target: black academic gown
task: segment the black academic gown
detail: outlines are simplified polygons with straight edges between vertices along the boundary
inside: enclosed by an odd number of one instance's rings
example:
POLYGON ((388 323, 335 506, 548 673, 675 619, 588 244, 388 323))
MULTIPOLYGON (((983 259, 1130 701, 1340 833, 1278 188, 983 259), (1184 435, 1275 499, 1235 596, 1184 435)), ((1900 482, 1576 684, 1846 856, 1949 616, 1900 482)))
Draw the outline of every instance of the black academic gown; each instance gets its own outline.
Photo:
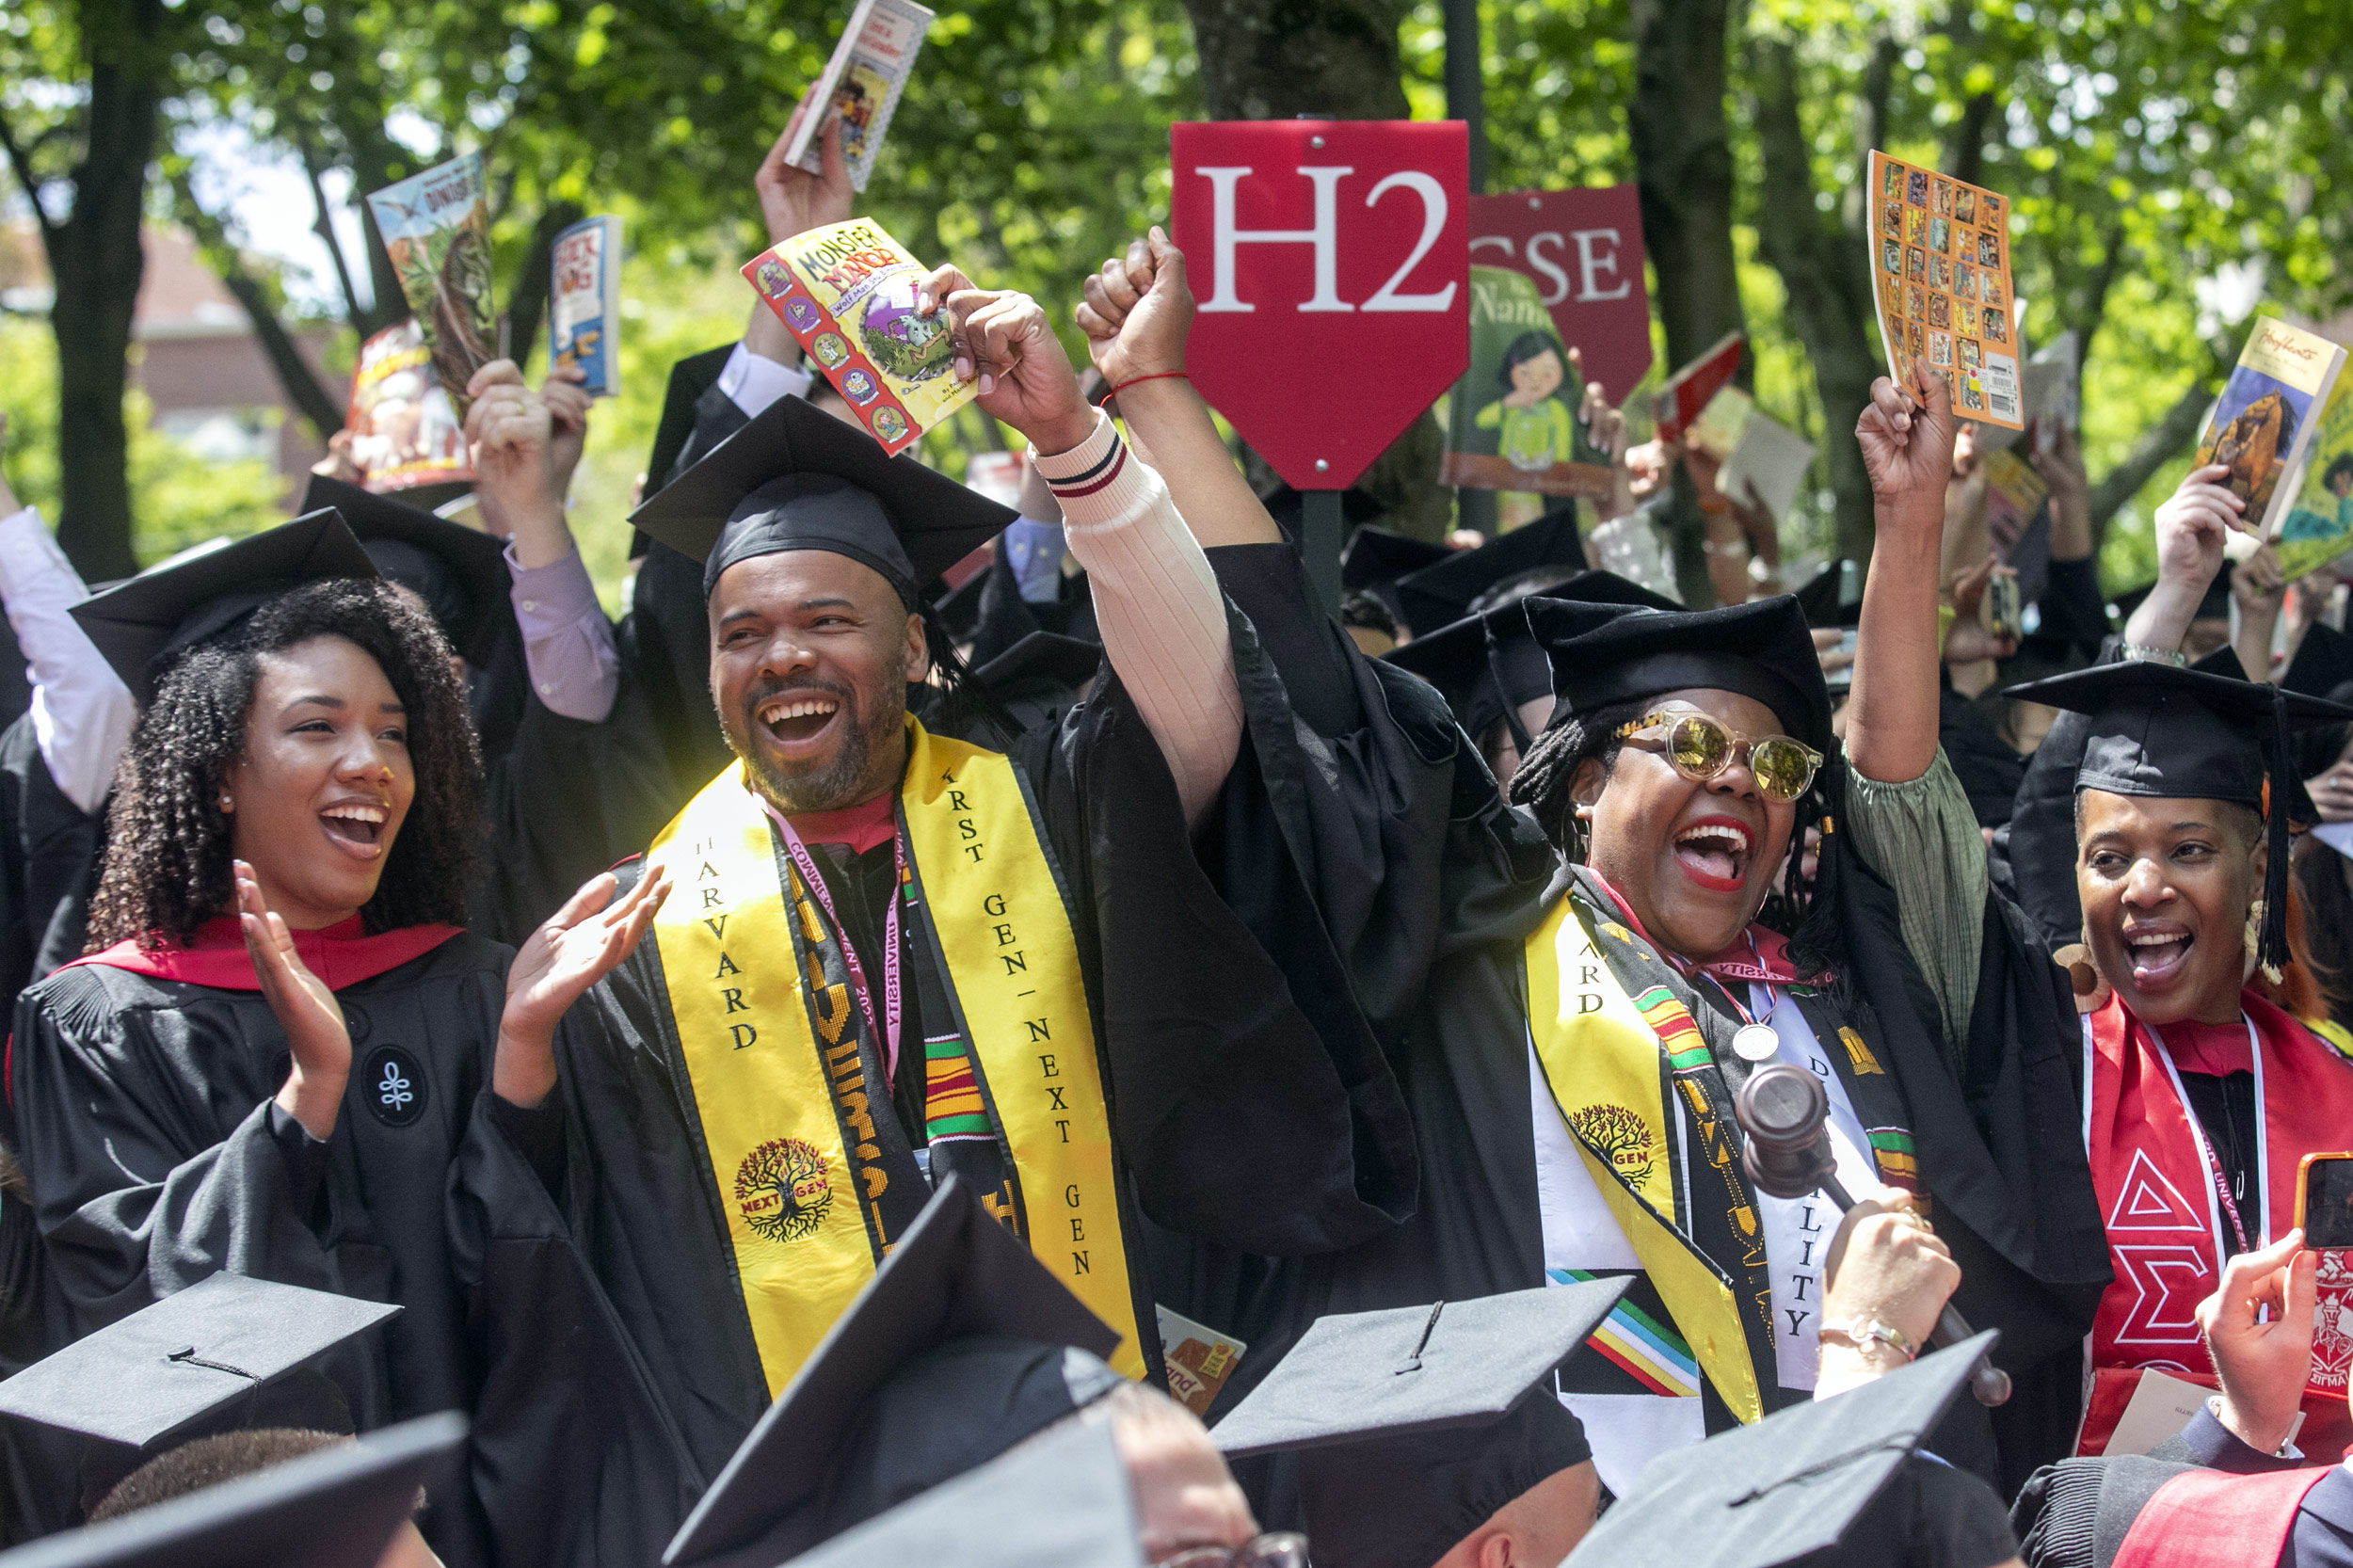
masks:
MULTIPOLYGON (((1328 862, 1361 824, 1327 748, 1301 733, 1278 667, 1237 596, 1229 616, 1247 720, 1241 758, 1201 831, 1189 840, 1165 760, 1113 676, 1086 702, 1006 746, 1038 805, 1068 896, 1101 1053, 1146 1363, 1158 1367, 1143 1222, 1254 1254, 1292 1255, 1338 1250, 1395 1224, 1410 1209, 1416 1186, 1414 1143, 1395 1080, 1354 1011, 1330 1009, 1346 971, 1319 921, 1305 840, 1328 862)), ((534 1390, 544 1423, 505 1451, 518 1469, 538 1464, 544 1483, 492 1524, 505 1561, 649 1562, 769 1402, 750 1325, 732 1282, 735 1262, 653 949, 645 945, 572 1010, 559 1042, 560 1092, 522 1137, 514 1125, 468 1153, 455 1186, 477 1311, 493 1347, 490 1384, 534 1390)), ((1310 600, 1295 559, 1271 545, 1209 552, 1223 578, 1277 597, 1282 620, 1304 621, 1310 600)), ((829 855, 838 909, 867 902, 855 871, 829 855)))
MULTIPOLYGON (((49 1310, 58 1342, 91 1332, 221 1270, 403 1306, 399 1317, 325 1361, 361 1431, 451 1408, 477 1413, 478 1429, 495 1438, 504 1417, 493 1404, 477 1402, 479 1362, 449 1252, 444 1203, 452 1164, 485 1130, 486 1086, 504 995, 508 949, 462 933, 423 955, 337 993, 354 1043, 354 1070, 334 1132, 321 1144, 272 1102, 289 1069, 285 1038, 260 992, 218 989, 91 964, 66 968, 25 992, 17 1010, 8 1083, 47 1258, 49 1310), (376 1078, 392 1065, 414 1099, 386 1106, 376 1078)), ((437 1483, 421 1525, 451 1568, 489 1563, 481 1496, 462 1480, 437 1483)))
POLYGON ((89 899, 94 889, 104 830, 104 813, 85 813, 59 790, 40 751, 30 714, 24 714, 0 731, 0 999, 11 1016, 18 993, 81 952, 89 899))

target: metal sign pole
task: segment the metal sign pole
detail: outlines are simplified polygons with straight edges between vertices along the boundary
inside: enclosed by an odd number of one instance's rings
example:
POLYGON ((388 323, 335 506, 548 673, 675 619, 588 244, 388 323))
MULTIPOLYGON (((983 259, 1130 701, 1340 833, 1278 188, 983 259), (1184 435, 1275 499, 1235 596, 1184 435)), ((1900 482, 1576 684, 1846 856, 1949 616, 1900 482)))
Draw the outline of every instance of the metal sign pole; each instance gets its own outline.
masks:
POLYGON ((1318 600, 1327 614, 1337 616, 1340 592, 1340 556, 1342 526, 1342 493, 1331 490, 1302 491, 1304 533, 1302 543, 1308 579, 1318 600))

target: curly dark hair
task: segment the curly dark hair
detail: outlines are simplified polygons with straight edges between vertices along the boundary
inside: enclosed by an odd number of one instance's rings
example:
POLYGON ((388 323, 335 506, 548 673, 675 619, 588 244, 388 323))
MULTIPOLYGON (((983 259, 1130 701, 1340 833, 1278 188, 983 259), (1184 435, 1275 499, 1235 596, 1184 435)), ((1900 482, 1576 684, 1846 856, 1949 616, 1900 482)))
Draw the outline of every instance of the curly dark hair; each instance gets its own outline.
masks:
MULTIPOLYGON (((1611 704, 1586 713, 1562 712, 1534 740, 1510 787, 1512 802, 1528 808, 1549 839, 1576 863, 1584 863, 1588 848, 1571 792, 1575 776, 1585 760, 1595 760, 1606 773, 1613 767, 1625 744, 1615 732, 1650 710, 1647 700, 1611 704)), ((1801 844, 1793 843, 1778 882, 1769 894, 1758 918, 1789 937, 1791 962, 1801 973, 1818 974, 1832 968, 1837 941, 1834 888, 1821 876, 1810 884, 1801 875, 1801 844)), ((1796 829, 1837 813, 1844 778, 1844 760, 1834 753, 1826 758, 1813 786, 1796 804, 1796 829)))
POLYGON ((465 923, 467 891, 483 831, 479 750, 449 646, 429 616, 380 581, 340 579, 306 584, 268 602, 230 636, 191 648, 166 673, 136 728, 119 771, 101 879, 90 911, 87 952, 132 938, 150 948, 185 939, 226 908, 233 896, 231 819, 217 808, 221 782, 243 751, 262 656, 319 637, 343 637, 376 660, 405 708, 417 792, 373 897, 360 912, 371 934, 428 922, 465 923))

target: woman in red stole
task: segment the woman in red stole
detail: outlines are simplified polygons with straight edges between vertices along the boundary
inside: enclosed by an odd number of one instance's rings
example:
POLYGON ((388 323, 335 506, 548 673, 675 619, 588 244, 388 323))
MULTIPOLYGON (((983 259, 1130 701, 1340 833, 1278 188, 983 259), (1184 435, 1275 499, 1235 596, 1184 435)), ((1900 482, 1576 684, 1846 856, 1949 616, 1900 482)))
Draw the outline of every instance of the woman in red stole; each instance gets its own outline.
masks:
MULTIPOLYGON (((379 581, 335 514, 322 512, 100 596, 101 647, 147 706, 121 768, 87 954, 22 995, 7 1063, 12 1130, 29 1182, 56 1329, 76 1337, 221 1271, 400 1304, 385 1330, 323 1363, 359 1430, 454 1407, 477 1414, 477 1441, 500 1421, 483 1403, 462 1277, 443 1214, 452 1169, 472 1139, 544 1135, 488 1091, 502 1032, 546 1026, 641 933, 659 891, 600 910, 614 884, 599 878, 518 952, 460 930, 479 820, 477 748, 448 646, 426 615, 379 581)), ((455 1566, 487 1561, 473 1485, 438 1485, 421 1524, 441 1559, 455 1566)))
MULTIPOLYGON (((2154 1398, 2146 1372, 2213 1386, 2195 1308, 2217 1288, 2227 1258, 2264 1248, 2294 1227, 2299 1159, 2353 1146, 2353 1065, 2272 1000, 2289 978, 2287 807, 2295 728, 2353 717, 2347 710, 2273 686, 2183 667, 2168 600, 2196 600, 2189 565, 2209 553, 2218 567, 2222 536, 2238 504, 2201 469, 2160 514, 2161 544, 2176 560, 2128 632, 2127 659, 2018 688, 2012 695, 2088 715, 2075 781, 2076 879, 2085 924, 2077 990, 2085 1004, 2084 1132, 2114 1269, 2090 1336, 2094 1382, 2078 1451, 2103 1453, 2137 1393, 2154 1398)), ((2302 1449, 2335 1460, 2347 1442, 2345 1368, 2353 1346, 2340 1327, 2353 1300, 2353 1275, 2332 1256, 2320 1282, 2320 1320, 2302 1449)))

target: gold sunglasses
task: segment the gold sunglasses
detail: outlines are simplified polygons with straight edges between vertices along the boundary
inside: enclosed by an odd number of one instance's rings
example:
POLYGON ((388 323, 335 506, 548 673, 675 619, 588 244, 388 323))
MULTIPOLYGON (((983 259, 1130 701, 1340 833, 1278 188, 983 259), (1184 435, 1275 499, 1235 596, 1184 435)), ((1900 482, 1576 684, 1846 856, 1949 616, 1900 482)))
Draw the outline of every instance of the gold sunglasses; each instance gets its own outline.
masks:
POLYGON ((1696 782, 1706 783, 1722 774, 1743 751, 1761 792, 1773 801, 1793 802, 1806 792, 1823 761, 1822 754, 1786 735, 1754 738, 1736 733, 1709 716, 1701 713, 1653 712, 1616 728, 1613 738, 1625 742, 1654 727, 1668 727, 1662 750, 1680 775, 1696 782))

